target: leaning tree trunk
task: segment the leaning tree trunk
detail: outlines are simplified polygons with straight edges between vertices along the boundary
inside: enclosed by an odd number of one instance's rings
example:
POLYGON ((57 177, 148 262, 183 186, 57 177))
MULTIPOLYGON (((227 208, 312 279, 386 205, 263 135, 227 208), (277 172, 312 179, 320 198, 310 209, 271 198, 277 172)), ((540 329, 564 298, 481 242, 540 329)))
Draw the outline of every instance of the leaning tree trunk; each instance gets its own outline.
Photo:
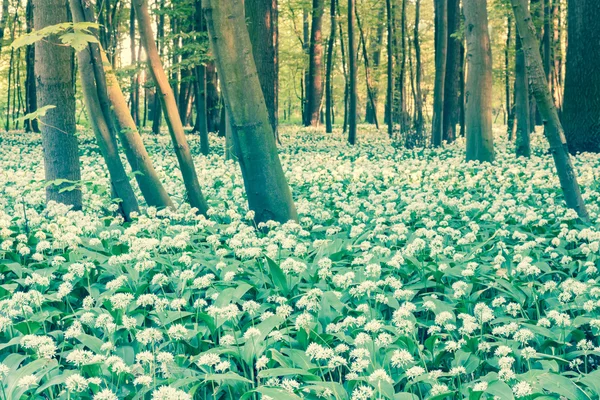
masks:
POLYGON ((354 145, 356 141, 357 125, 357 62, 356 57, 355 28, 355 14, 354 10, 355 6, 355 0, 348 0, 348 37, 349 81, 348 129, 348 140, 349 144, 354 145))
POLYGON ((324 0, 313 0, 312 7, 312 17, 311 32, 309 54, 309 68, 306 85, 307 87, 307 112, 306 110, 307 119, 306 124, 312 126, 318 126, 320 119, 320 113, 322 94, 322 75, 321 77, 322 67, 323 50, 322 41, 322 23, 324 11, 324 0))
POLYGON ((531 152, 530 145, 530 129, 529 125, 530 121, 529 100, 529 85, 525 62, 525 56, 522 47, 521 39, 517 37, 516 47, 515 70, 515 112, 517 119, 517 127, 515 153, 517 157, 530 157, 531 152))
POLYGON ((568 40, 563 110, 562 116, 568 145, 571 153, 582 152, 600 152, 600 54, 595 47, 592 51, 591 45, 600 43, 600 2, 596 0, 569 0, 568 5, 568 40))
POLYGON ((152 31, 152 24, 145 0, 132 0, 139 28, 142 45, 146 51, 149 70, 157 88, 156 95, 160 97, 162 107, 179 164, 189 203, 193 207, 197 208, 200 213, 206 214, 208 205, 202 193, 189 146, 186 138, 173 91, 170 86, 159 56, 152 31))
POLYGON ((330 7, 330 33, 327 50, 326 71, 325 95, 326 101, 326 133, 333 133, 333 85, 332 81, 334 52, 334 47, 336 39, 337 22, 336 13, 336 0, 331 0, 330 7))
POLYGON ((278 43, 278 17, 277 0, 254 0, 250 1, 245 1, 245 12, 248 30, 250 37, 255 62, 266 103, 270 121, 275 137, 277 137, 278 123, 278 102, 279 80, 278 43))
POLYGON ((243 4, 236 0, 206 0, 203 4, 210 38, 221 79, 225 102, 232 128, 232 137, 241 168, 250 209, 254 211, 255 222, 265 222, 269 220, 284 222, 297 219, 297 213, 287 181, 277 153, 276 143, 253 57, 248 31, 245 24, 243 4))
POLYGON ((550 146, 550 151, 553 156, 561 186, 568 207, 575 210, 580 218, 584 221, 589 222, 589 215, 582 197, 575 173, 568 151, 567 145, 562 126, 549 89, 547 84, 535 28, 532 23, 531 16, 527 7, 526 0, 511 0, 516 21, 527 65, 527 70, 535 97, 539 108, 545 122, 545 134, 550 146))
POLYGON ((437 147, 442 146, 443 134, 444 95, 447 59, 448 41, 448 7, 447 0, 435 0, 435 18, 436 22, 435 27, 435 68, 434 97, 432 127, 432 146, 437 147))
MULTIPOLYGON (((56 106, 40 118, 45 171, 45 178, 48 183, 61 179, 79 182, 81 177, 75 118, 75 97, 73 89, 73 74, 71 61, 72 49, 61 45, 58 37, 50 37, 44 40, 36 41, 35 48, 37 61, 35 67, 36 90, 38 95, 38 104, 40 108, 47 106, 56 106)), ((65 0, 34 0, 34 29, 39 30, 45 27, 67 22, 67 10, 65 0)), ((82 194, 79 188, 72 190, 60 191, 73 183, 65 183, 59 185, 51 184, 46 187, 46 199, 73 206, 74 209, 82 209, 82 194)))
POLYGON ((460 33, 460 0, 448 0, 448 42, 446 66, 446 74, 444 82, 443 127, 443 139, 449 143, 453 142, 456 137, 456 126, 458 121, 459 111, 459 89, 461 62, 461 51, 462 43, 460 38, 455 36, 460 33))
POLYGON ((466 113, 465 118, 466 140, 466 160, 494 161, 494 154, 492 124, 492 92, 493 88, 492 69, 492 55, 488 29, 487 0, 464 0, 465 25, 467 45, 467 66, 468 72, 466 86, 466 113))

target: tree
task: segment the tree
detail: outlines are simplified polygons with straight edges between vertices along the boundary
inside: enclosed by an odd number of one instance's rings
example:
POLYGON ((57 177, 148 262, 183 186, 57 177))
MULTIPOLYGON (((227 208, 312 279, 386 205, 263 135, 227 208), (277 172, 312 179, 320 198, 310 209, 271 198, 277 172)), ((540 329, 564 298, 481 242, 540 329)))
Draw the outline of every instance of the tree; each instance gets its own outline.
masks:
POLYGON ((324 0, 313 0, 312 7, 312 18, 309 53, 309 67, 306 84, 307 90, 307 98, 306 125, 317 126, 320 120, 320 113, 322 94, 322 76, 321 76, 323 52, 322 39, 322 23, 324 11, 324 0))
MULTIPOLYGON (((46 187, 46 201, 54 201, 70 205, 75 209, 82 209, 82 194, 80 189, 60 191, 81 180, 78 144, 75 134, 76 130, 75 121, 75 98, 73 90, 73 74, 71 61, 72 49, 61 45, 58 37, 50 37, 45 40, 35 42, 36 58, 35 68, 36 88, 38 99, 38 107, 55 106, 40 118, 46 182, 52 183, 46 187), (68 183, 52 184, 57 180, 68 180, 68 183)), ((67 21, 67 8, 64 0, 34 0, 34 29, 39 30, 45 27, 62 23, 67 21)))
POLYGON ((336 39, 337 24, 336 11, 336 0, 331 0, 330 5, 330 33, 327 50, 326 71, 325 95, 326 101, 326 133, 333 133, 333 85, 332 81, 334 53, 334 47, 336 39))
POLYGON ((435 0, 435 63, 436 67, 435 72, 434 95, 432 130, 432 144, 435 148, 441 146, 443 137, 444 94, 446 71, 448 43, 448 0, 435 0))
POLYGON ((348 117, 348 142, 353 146, 356 142, 357 120, 357 63, 356 58, 355 25, 355 14, 354 10, 355 6, 355 0, 348 0, 348 37, 349 81, 349 94, 348 117))
POLYGON ((529 125, 530 121, 529 100, 529 85, 525 62, 525 56, 522 47, 521 39, 517 36, 516 48, 515 71, 515 110, 517 121, 517 127, 515 153, 517 157, 530 157, 530 129, 529 125))
POLYGON ((600 2, 592 0, 569 0, 568 5, 568 42, 566 64, 563 111, 562 115, 567 142, 571 153, 582 152, 600 152, 600 54, 596 51, 591 51, 590 43, 600 43, 600 2))
POLYGON ((443 139, 449 143, 453 142, 456 137, 456 127, 459 117, 459 89, 460 77, 462 66, 462 59, 461 55, 462 41, 460 29, 460 0, 448 0, 448 37, 446 67, 446 75, 444 81, 443 124, 443 139))
MULTIPOLYGON (((386 103, 387 129, 388 136, 392 139, 393 133, 393 120, 392 116, 393 104, 393 87, 394 83, 393 72, 393 23, 392 4, 392 0, 386 0, 387 31, 387 80, 386 103)), ((402 28, 404 34, 404 25, 402 28)), ((403 44, 404 42, 404 35, 403 37, 403 44)))
POLYGON ((491 48, 488 30, 487 0, 464 0, 465 25, 467 45, 467 64, 468 72, 466 86, 466 109, 465 122, 467 149, 466 154, 467 160, 493 161, 494 155, 492 124, 492 59, 491 48))
POLYGON ((173 91, 169 84, 168 79, 164 71, 152 31, 152 23, 145 0, 132 0, 140 32, 141 42, 146 52, 150 74, 155 83, 159 97, 179 164, 189 203, 193 207, 197 208, 200 213, 205 214, 208 209, 208 205, 202 193, 189 146, 186 138, 173 91))
MULTIPOLYGON (((377 20, 375 39, 371 40, 370 51, 372 55, 372 72, 377 73, 381 63, 381 51, 383 42, 384 30, 386 26, 386 21, 384 18, 386 10, 386 4, 383 3, 378 13, 377 20)), ((378 125, 377 114, 378 94, 379 92, 377 83, 373 81, 372 75, 367 69, 367 89, 369 90, 368 94, 370 98, 366 105, 366 109, 365 122, 378 125)), ((366 40, 359 23, 363 44, 363 49, 366 54, 366 40)), ((365 68, 367 63, 367 57, 365 57, 365 68)), ((359 21, 358 14, 357 16, 357 22, 359 21)))
POLYGON ((582 197, 573 166, 568 151, 563 129, 547 83, 541 55, 539 49, 539 42, 536 37, 536 30, 532 23, 531 16, 527 7, 526 0, 511 0, 519 35, 521 40, 533 93, 545 123, 545 135, 550 145, 550 152, 553 156, 561 187, 568 207, 576 211, 580 219, 589 223, 589 215, 582 197))
POLYGON ((246 19, 256 66, 258 72, 262 90, 264 95, 269 115, 269 119, 275 136, 277 137, 278 113, 279 72, 278 51, 278 13, 277 0, 255 0, 244 2, 245 5, 246 19))
POLYGON ((415 16, 413 40, 415 56, 415 119, 414 123, 415 129, 415 137, 411 140, 407 140, 406 146, 410 148, 423 139, 423 126, 424 122, 423 115, 422 77, 421 52, 419 36, 420 8, 421 0, 416 0, 415 5, 415 16))
POLYGON ((2 0, 2 6, 0 9, 0 51, 2 50, 2 46, 4 38, 4 34, 8 18, 9 0, 2 0))
MULTIPOLYGON (((194 84, 195 90, 196 116, 195 129, 198 133, 200 137, 201 153, 208 156, 210 150, 209 141, 207 99, 207 77, 206 66, 202 61, 200 64, 195 66, 194 70, 195 78, 194 84)), ((198 34, 206 32, 206 26, 202 8, 202 0, 194 0, 194 28, 198 34)))
POLYGON ((297 219, 297 213, 287 181, 278 155, 275 141, 251 48, 249 35, 245 24, 243 4, 236 0, 208 0, 203 2, 209 35, 218 69, 220 73, 226 108, 230 118, 233 142, 242 172, 250 209, 254 211, 255 221, 260 223, 270 220, 284 222, 297 219))
MULTIPOLYGON (((26 90, 26 114, 34 113, 37 108, 37 99, 35 77, 35 45, 28 45, 26 48, 26 80, 25 84, 26 90)), ((26 33, 31 33, 33 26, 33 0, 27 0, 26 9, 26 33)), ((25 126, 26 132, 39 132, 38 121, 35 119, 31 120, 25 120, 25 126)))

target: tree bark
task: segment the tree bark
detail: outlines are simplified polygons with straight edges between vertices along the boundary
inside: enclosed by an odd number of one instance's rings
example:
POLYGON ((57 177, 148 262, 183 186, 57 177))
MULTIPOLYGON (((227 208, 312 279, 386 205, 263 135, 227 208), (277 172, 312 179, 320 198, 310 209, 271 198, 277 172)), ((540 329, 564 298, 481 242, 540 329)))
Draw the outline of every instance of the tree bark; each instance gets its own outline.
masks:
POLYGON ((0 15, 0 51, 2 50, 2 46, 4 38, 4 33, 6 26, 8 18, 8 16, 9 0, 2 0, 2 6, 0 9, 1 14, 0 15))
MULTIPOLYGON (((153 99, 152 114, 152 118, 153 122, 152 127, 152 132, 159 135, 162 122, 162 108, 159 93, 159 88, 155 86, 153 99)), ((161 13, 158 15, 157 28, 157 37, 156 39, 159 55, 162 59, 164 53, 165 14, 161 13)), ((165 8, 165 0, 161 0, 159 5, 161 10, 165 8)), ((140 39, 140 44, 143 48, 143 46, 140 39)))
POLYGON ((157 88, 157 96, 159 96, 179 164, 189 203, 201 213, 206 214, 208 206, 200 187, 191 153, 179 114, 173 91, 170 86, 159 56, 152 31, 152 24, 145 0, 133 0, 142 44, 146 52, 149 70, 157 88))
POLYGON ((203 3, 210 39, 221 79, 225 102, 232 126, 232 137, 241 169, 250 209, 254 211, 255 221, 259 223, 274 220, 282 223, 297 219, 297 213, 287 181, 278 155, 275 141, 253 56, 248 32, 245 24, 243 4, 236 0, 208 0, 203 3))
POLYGON ((423 140, 423 107, 422 84, 422 67, 421 62, 419 33, 420 11, 420 0, 416 0, 415 5, 414 41, 415 61, 415 130, 415 137, 410 140, 407 140, 407 147, 414 147, 415 145, 423 140))
POLYGON ((337 22, 336 13, 336 0, 331 0, 330 5, 330 34, 328 42, 326 66, 326 80, 325 87, 326 91, 325 95, 326 101, 326 133, 333 133, 333 86, 332 79, 333 69, 334 47, 336 39, 337 22))
MULTIPOLYGON (((392 4, 391 0, 386 0, 387 31, 387 80, 386 101, 387 131, 389 139, 393 137, 393 120, 392 116, 393 104, 393 89, 394 85, 393 70, 393 23, 392 4)), ((405 57, 404 52, 402 57, 405 57)))
POLYGON ((348 0, 348 37, 349 81, 348 129, 348 140, 349 144, 353 145, 356 143, 357 123, 357 68, 355 34, 354 28, 355 24, 355 14, 354 10, 355 6, 355 0, 348 0))
MULTIPOLYGON (((37 101, 35 77, 35 73, 34 69, 35 65, 35 45, 30 45, 26 47, 26 80, 25 84, 26 90, 26 114, 34 112, 37 108, 37 101)), ((33 30, 33 0, 27 0, 26 11, 26 32, 29 33, 33 30)), ((38 122, 37 119, 25 121, 25 126, 26 132, 39 132, 38 122)))
MULTIPOLYGON (((195 92, 196 114, 196 121, 195 126, 200 138, 201 153, 204 155, 208 155, 210 150, 209 141, 207 102, 206 66, 203 63, 194 67, 195 79, 194 86, 196 93, 195 92)), ((202 0, 195 0, 195 16, 195 31, 205 33, 206 31, 206 26, 202 8, 202 0)))
POLYGON ((254 0, 252 1, 245 1, 245 8, 247 25, 257 70, 259 74, 259 78, 266 103, 270 121, 275 137, 277 137, 278 125, 278 98, 279 84, 278 39, 278 15, 277 0, 254 0))
POLYGON ((535 29, 525 0, 511 0, 519 34, 521 38, 527 66, 527 70, 535 97, 541 113, 545 121, 545 134, 550 146, 550 151, 553 156, 561 186, 568 207, 576 211, 580 219, 589 223, 589 215, 582 197, 573 166, 570 158, 564 133, 557 111, 547 84, 535 29))
POLYGON ((487 0, 464 0, 465 25, 467 44, 467 58, 468 72, 466 86, 466 113, 465 118, 466 140, 466 160, 494 161, 494 154, 492 124, 492 92, 493 88, 492 71, 492 55, 488 29, 487 0))
POLYGON ((322 23, 324 11, 324 0, 313 0, 312 7, 312 18, 310 42, 309 55, 309 70, 306 83, 307 89, 307 119, 306 124, 312 126, 318 126, 320 119, 320 113, 322 94, 322 60, 323 56, 322 35, 322 23))
POLYGON ((529 84, 526 70, 525 57, 522 47, 521 39, 517 36, 515 67, 515 111, 517 118, 517 127, 515 153, 517 157, 530 157, 531 152, 530 147, 530 129, 529 125, 530 121, 529 100, 529 84))
MULTIPOLYGON (((375 40, 371 41, 371 49, 370 53, 372 54, 372 70, 368 79, 372 101, 367 102, 366 108, 365 123, 374 124, 378 125, 377 114, 378 94, 379 94, 377 82, 373 78, 372 73, 378 74, 379 67, 381 63, 381 52, 383 41, 384 28, 386 27, 386 21, 384 18, 386 10, 386 4, 382 4, 378 14, 375 40)), ((363 38, 363 43, 365 42, 363 38)))
MULTIPOLYGON (((377 117, 377 113, 376 100, 374 90, 372 86, 371 77, 370 65, 368 53, 366 46, 366 41, 359 14, 355 6, 355 13, 356 21, 360 36, 360 47, 362 47, 365 73, 365 81, 367 93, 367 104, 370 105, 372 114, 371 117, 375 124, 377 129, 379 129, 379 125, 377 117)), ((366 119, 365 117, 365 121, 368 122, 366 119)))
MULTIPOLYGON (((73 92, 72 69, 71 59, 72 49, 58 45, 61 41, 56 37, 50 37, 45 40, 36 42, 35 47, 36 51, 35 76, 37 85, 38 103, 39 108, 51 105, 57 106, 40 118, 45 171, 45 181, 50 182, 60 179, 67 179, 70 183, 48 185, 46 189, 46 200, 72 205, 75 210, 82 209, 82 194, 80 189, 66 190, 61 193, 61 189, 72 186, 72 182, 80 182, 81 176, 75 121, 75 97, 73 92)), ((39 30, 46 27, 67 21, 67 10, 65 0, 34 0, 34 29, 39 30)))
POLYGON ((446 71, 448 43, 448 4, 447 0, 435 0, 435 60, 434 102, 433 107, 432 130, 432 145, 439 148, 442 144, 443 136, 444 95, 446 71))
POLYGON ((588 0, 570 1, 568 3, 568 41, 563 111, 562 115, 567 142, 571 153, 584 152, 600 152, 600 53, 590 48, 591 44, 600 44, 600 2, 588 0))

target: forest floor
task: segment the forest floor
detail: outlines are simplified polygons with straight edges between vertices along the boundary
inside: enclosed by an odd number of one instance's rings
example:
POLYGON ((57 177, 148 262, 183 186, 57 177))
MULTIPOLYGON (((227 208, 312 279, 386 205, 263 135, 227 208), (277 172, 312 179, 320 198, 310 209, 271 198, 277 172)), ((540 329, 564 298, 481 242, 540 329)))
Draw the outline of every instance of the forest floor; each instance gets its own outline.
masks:
MULTIPOLYGON (((0 137, 0 399, 235 399, 439 399, 536 398, 597 399, 600 393, 600 331, 598 269, 600 254, 600 218, 599 156, 579 155, 574 161, 594 225, 581 226, 572 211, 566 211, 550 155, 536 134, 532 159, 514 159, 512 145, 499 139, 495 164, 464 163, 464 142, 436 150, 407 150, 392 146, 384 134, 363 126, 359 131, 359 146, 348 147, 340 131, 330 136, 319 130, 283 127, 280 154, 300 216, 299 223, 271 224, 269 231, 257 230, 248 216, 241 175, 235 162, 223 160, 221 139, 210 136, 216 150, 209 157, 196 156, 200 184, 211 206, 209 219, 191 214, 185 204, 176 211, 147 209, 132 223, 124 225, 111 211, 106 170, 91 135, 81 134, 84 212, 72 212, 57 204, 44 208, 44 178, 40 136, 14 132, 0 137)), ((183 187, 168 135, 145 135, 146 144, 161 178, 177 203, 183 203, 183 187)), ((192 149, 198 150, 198 140, 191 138, 192 149)))

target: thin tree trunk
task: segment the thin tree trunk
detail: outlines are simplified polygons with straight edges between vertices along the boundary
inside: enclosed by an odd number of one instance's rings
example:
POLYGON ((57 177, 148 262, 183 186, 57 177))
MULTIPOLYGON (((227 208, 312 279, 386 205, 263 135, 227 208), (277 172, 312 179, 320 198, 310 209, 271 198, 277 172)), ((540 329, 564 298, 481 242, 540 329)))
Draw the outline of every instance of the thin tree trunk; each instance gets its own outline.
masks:
POLYGON ((276 138, 278 129, 278 104, 279 78, 278 45, 278 15, 277 0, 254 0, 252 1, 245 1, 245 14, 257 70, 259 74, 259 78, 267 106, 271 125, 276 138))
POLYGON ((506 120, 508 136, 509 140, 512 140, 513 136, 513 126, 512 122, 514 119, 513 105, 511 103, 511 93, 510 86, 511 88, 510 75, 510 49, 512 41, 512 13, 507 13, 507 35, 504 52, 504 64, 505 104, 505 108, 507 115, 507 120, 506 120))
POLYGON ((444 108, 444 95, 448 45, 448 5, 447 0, 434 0, 436 25, 435 30, 435 62, 436 68, 435 72, 433 113, 432 126, 432 145, 439 148, 442 144, 444 128, 443 122, 444 108))
MULTIPOLYGON (((37 103, 36 88, 34 67, 35 65, 35 45, 30 45, 26 47, 26 80, 25 84, 26 88, 26 114, 34 112, 37 108, 37 103)), ((33 28, 33 0, 27 0, 26 13, 26 33, 30 33, 33 28)), ((29 132, 39 132, 38 122, 37 119, 25 121, 26 131, 29 132)))
MULTIPOLYGON (((207 100, 206 66, 203 63, 194 68, 195 76, 195 86, 196 119, 195 128, 199 135, 200 141, 201 153, 205 155, 209 154, 210 150, 208 132, 208 123, 207 100)), ((202 8, 202 0, 195 0, 195 26, 194 28, 196 32, 206 32, 206 26, 202 8)))
POLYGON ((152 31, 152 24, 145 0, 134 0, 133 3, 143 46, 146 52, 149 70, 157 88, 157 95, 159 96, 179 164, 189 203, 201 213, 205 214, 209 208, 201 190, 191 153, 179 114, 173 91, 169 85, 168 80, 163 68, 154 39, 152 31))
POLYGON ((330 5, 330 34, 328 44, 326 66, 326 81, 325 86, 326 92, 325 96, 326 100, 326 133, 333 133, 333 84, 332 79, 333 69, 334 47, 336 39, 337 22, 336 13, 336 0, 331 0, 330 5))
POLYGON ((8 18, 8 16, 9 0, 2 0, 2 6, 0 10, 1 14, 0 15, 0 51, 2 50, 2 46, 4 38, 4 33, 8 18))
MULTIPOLYGON (((159 92, 159 88, 155 85, 152 110, 153 110, 153 114, 152 119, 153 120, 152 131, 155 134, 159 134, 162 120, 162 109, 159 92)), ((160 13, 158 17, 157 26, 157 45, 160 58, 162 58, 164 54, 164 40, 165 18, 165 13, 160 13)), ((160 0, 160 8, 161 10, 165 8, 165 0, 160 0)), ((143 48, 142 39, 140 39, 140 44, 143 48)))
POLYGON ((138 69, 137 61, 136 42, 135 15, 134 8, 131 6, 130 13, 129 29, 130 41, 130 52, 131 62, 135 69, 131 79, 131 87, 130 100, 131 114, 136 125, 136 126, 140 124, 139 105, 139 89, 137 67, 138 69))
POLYGON ((208 0, 203 3, 210 39, 221 79, 225 102, 232 128, 232 137, 241 169, 250 209, 254 211, 254 218, 257 223, 273 220, 283 223, 297 218, 297 213, 287 181, 277 153, 276 143, 253 57, 249 35, 245 24, 243 4, 234 0, 208 0))
POLYGON ((468 73, 466 85, 466 113, 465 117, 466 139, 466 154, 467 160, 494 161, 494 154, 492 124, 492 92, 493 88, 492 69, 492 58, 491 47, 488 30, 487 0, 464 0, 465 28, 466 32, 468 73))
POLYGON ((377 110, 375 96, 371 83, 370 68, 368 53, 366 46, 365 36, 363 31, 362 26, 358 12, 355 7, 355 14, 358 30, 359 28, 360 40, 363 50, 363 54, 365 73, 367 94, 368 100, 368 104, 370 104, 373 113, 371 117, 375 124, 377 129, 379 129, 379 125, 377 117, 377 110))
POLYGON ((443 139, 449 143, 453 142, 456 137, 456 126, 459 120, 459 91, 461 63, 461 52, 462 42, 460 38, 455 36, 460 35, 461 16, 459 0, 448 0, 448 41, 446 73, 445 81, 444 96, 443 133, 443 139))
POLYGON ((311 32, 309 54, 309 66, 308 79, 306 83, 307 89, 307 118, 306 125, 317 126, 320 120, 319 116, 320 112, 322 95, 322 74, 321 76, 322 66, 323 51, 322 40, 322 23, 324 11, 324 0, 313 0, 312 7, 312 17, 311 32))
MULTIPOLYGON (((387 31, 387 84, 386 101, 387 131, 389 139, 393 137, 393 120, 392 116, 393 104, 393 88, 394 84, 393 75, 393 23, 392 4, 391 0, 386 0, 387 31)), ((404 33, 404 27, 402 27, 403 31, 404 33)))
MULTIPOLYGON (((82 194, 80 188, 62 191, 66 187, 73 186, 74 181, 78 183, 81 179, 78 144, 75 134, 76 130, 75 119, 75 97, 73 91, 71 55, 72 49, 58 45, 61 41, 56 37, 51 37, 35 43, 37 61, 35 65, 35 76, 37 85, 38 103, 39 107, 54 105, 40 120, 46 182, 50 183, 46 188, 46 200, 72 205, 74 209, 78 210, 82 208, 82 194), (58 178, 70 181, 62 184, 53 184, 58 178)), ((34 29, 39 30, 45 27, 67 22, 67 10, 65 0, 34 0, 34 29)))
POLYGON ((519 34, 521 38, 527 66, 527 70, 536 100, 545 121, 545 133, 550 146, 550 151, 553 156, 561 186, 568 207, 576 211, 579 217, 585 222, 589 222, 589 215, 582 197, 573 166, 570 158, 564 133, 560 120, 547 84, 541 56, 539 50, 539 45, 529 11, 524 0, 511 0, 519 34))
POLYGON ((516 48, 515 71, 515 111, 517 118, 517 123, 516 144, 515 148, 516 156, 529 157, 531 153, 530 146, 530 129, 529 125, 530 121, 529 102, 529 85, 525 62, 525 56, 522 47, 521 39, 517 36, 516 48))
POLYGON ((209 61, 206 65, 206 98, 207 116, 208 132, 217 132, 219 129, 221 102, 218 90, 218 80, 214 61, 209 61))
POLYGON ((348 0, 348 43, 349 75, 349 94, 348 117, 348 123, 349 127, 348 132, 348 140, 349 144, 354 145, 356 142, 357 124, 357 68, 355 34, 354 30, 355 14, 354 10, 355 6, 355 0, 348 0))
MULTIPOLYGON (((383 3, 378 13, 376 33, 375 36, 375 40, 371 41, 371 45, 372 63, 372 73, 379 75, 378 71, 381 63, 381 51, 383 42, 384 30, 386 26, 386 20, 384 19, 386 10, 386 4, 383 3)), ((370 90, 373 101, 367 102, 366 111, 365 122, 378 125, 378 121, 376 121, 377 115, 378 94, 379 94, 376 78, 374 83, 372 74, 370 72, 369 83, 370 90)), ((358 21, 358 13, 357 15, 357 23, 358 21)), ((362 39, 364 45, 365 40, 362 39)))
POLYGON ((414 35, 413 42, 414 40, 415 62, 415 92, 416 96, 415 101, 415 114, 416 118, 415 123, 415 137, 411 140, 407 142, 407 147, 414 147, 416 144, 421 142, 423 138, 423 112, 422 79, 422 71, 420 49, 419 31, 420 15, 420 0, 416 0, 415 5, 415 12, 414 35))

